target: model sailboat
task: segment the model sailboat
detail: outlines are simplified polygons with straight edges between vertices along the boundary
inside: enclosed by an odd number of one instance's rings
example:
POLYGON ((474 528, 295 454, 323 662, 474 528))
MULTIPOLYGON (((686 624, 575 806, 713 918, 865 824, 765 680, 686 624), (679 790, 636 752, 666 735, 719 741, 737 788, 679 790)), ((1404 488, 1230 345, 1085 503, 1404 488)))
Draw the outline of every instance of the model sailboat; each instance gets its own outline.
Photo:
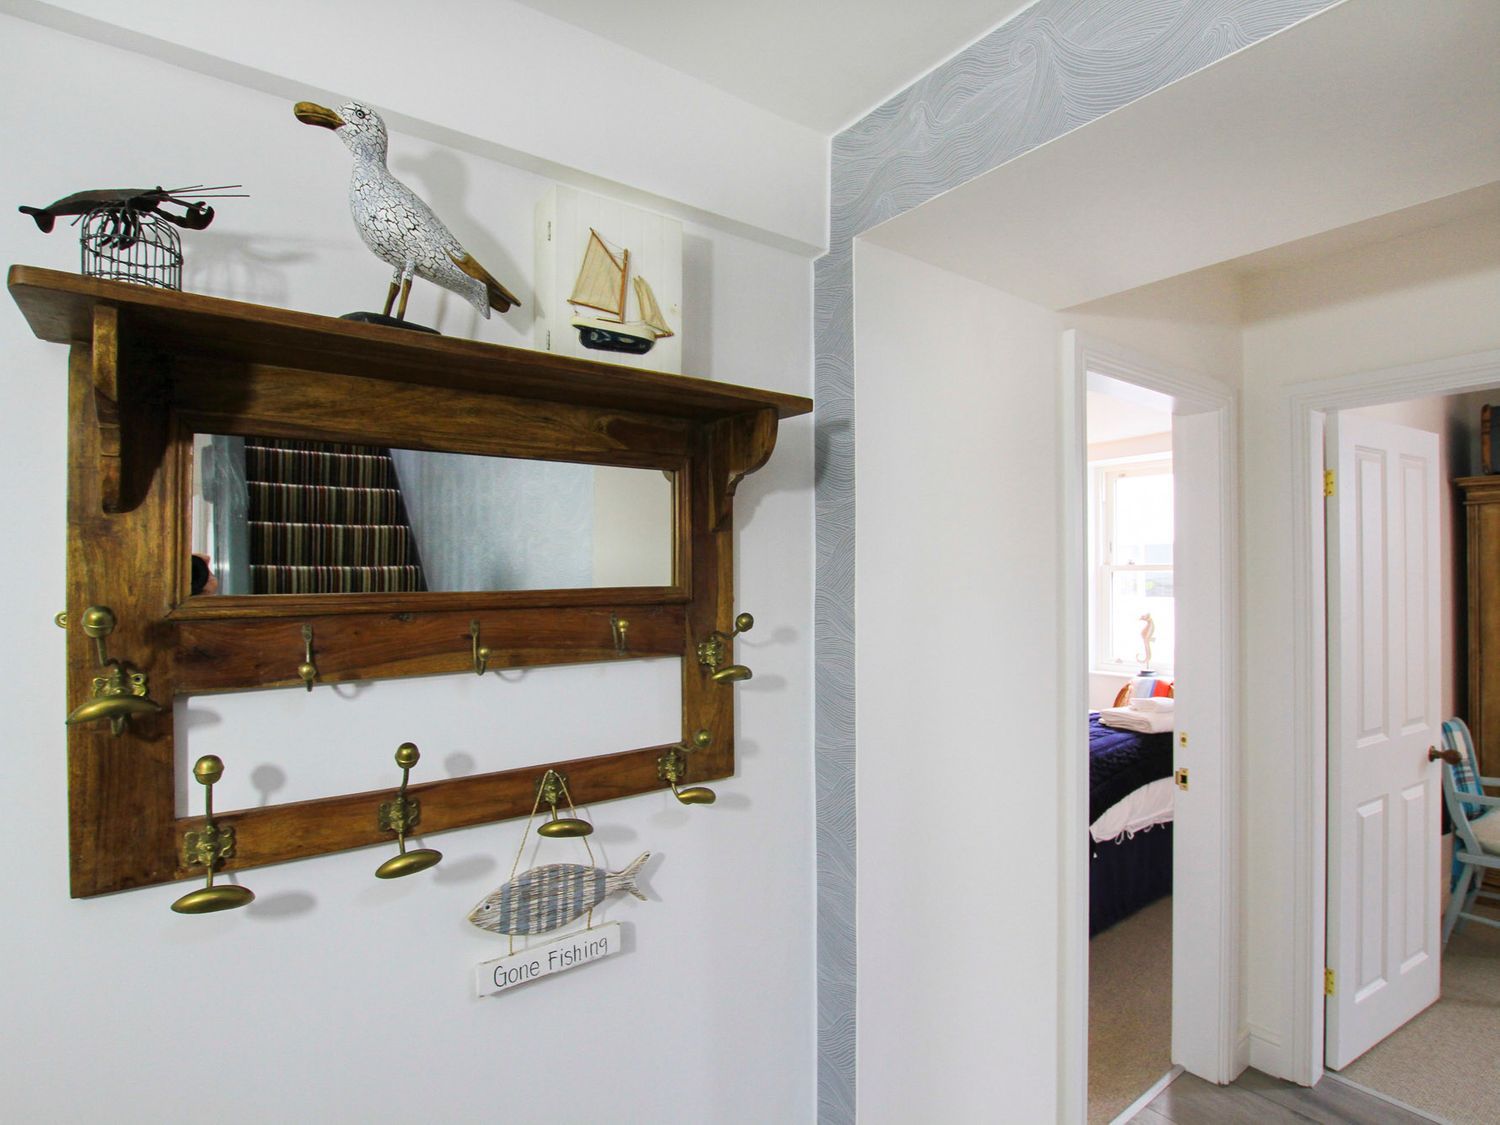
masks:
POLYGON ((590 227, 590 237, 569 304, 598 311, 602 316, 574 316, 570 322, 579 332, 581 345, 590 349, 641 354, 649 352, 657 340, 675 335, 666 322, 649 284, 640 275, 630 278, 630 251, 624 247, 617 256, 605 243, 596 230, 590 227), (633 287, 638 319, 626 321, 627 295, 633 287))

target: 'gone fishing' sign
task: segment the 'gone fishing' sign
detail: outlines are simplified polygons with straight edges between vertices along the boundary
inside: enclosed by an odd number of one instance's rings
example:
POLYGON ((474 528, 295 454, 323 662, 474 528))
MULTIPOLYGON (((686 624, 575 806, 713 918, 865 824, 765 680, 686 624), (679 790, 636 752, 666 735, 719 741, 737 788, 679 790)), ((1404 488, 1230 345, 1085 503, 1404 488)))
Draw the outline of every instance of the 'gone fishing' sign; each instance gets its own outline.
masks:
POLYGON ((612 922, 575 932, 544 944, 535 945, 523 951, 479 964, 475 970, 476 995, 480 997, 505 993, 522 984, 604 958, 621 951, 621 923, 612 922))

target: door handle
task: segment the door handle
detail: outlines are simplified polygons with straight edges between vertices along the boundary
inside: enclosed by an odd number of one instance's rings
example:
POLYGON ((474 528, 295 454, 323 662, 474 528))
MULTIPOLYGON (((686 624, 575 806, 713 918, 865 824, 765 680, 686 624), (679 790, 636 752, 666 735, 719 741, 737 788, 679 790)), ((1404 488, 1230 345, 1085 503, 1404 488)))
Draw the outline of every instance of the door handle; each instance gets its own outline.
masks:
POLYGON ((1445 749, 1440 751, 1434 746, 1428 746, 1427 757, 1429 762, 1441 760, 1452 766, 1458 766, 1462 764, 1463 758, 1460 752, 1454 749, 1445 749))

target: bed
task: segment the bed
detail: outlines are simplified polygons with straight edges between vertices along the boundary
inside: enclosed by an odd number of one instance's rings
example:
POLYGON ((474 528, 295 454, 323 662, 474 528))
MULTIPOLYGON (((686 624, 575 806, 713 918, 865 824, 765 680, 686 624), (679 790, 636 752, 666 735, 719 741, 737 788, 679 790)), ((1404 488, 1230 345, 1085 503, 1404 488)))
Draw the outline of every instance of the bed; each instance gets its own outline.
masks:
POLYGON ((1145 734, 1103 726, 1097 712, 1090 714, 1090 937, 1094 936, 1172 891, 1172 733, 1145 734))

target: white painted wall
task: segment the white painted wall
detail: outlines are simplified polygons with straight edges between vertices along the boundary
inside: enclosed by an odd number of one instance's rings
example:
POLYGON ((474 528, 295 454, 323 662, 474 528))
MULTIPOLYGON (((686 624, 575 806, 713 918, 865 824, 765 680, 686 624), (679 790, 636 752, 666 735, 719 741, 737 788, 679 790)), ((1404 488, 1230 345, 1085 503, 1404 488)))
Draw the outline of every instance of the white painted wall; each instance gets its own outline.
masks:
MULTIPOLYGON (((0 0, 0 12, 6 10, 287 98, 353 97, 402 116, 402 127, 470 151, 493 156, 611 195, 626 189, 644 203, 675 211, 680 217, 713 216, 791 247, 826 248, 828 212, 828 135, 786 120, 635 52, 510 0, 440 0, 416 6, 396 0, 263 0, 253 5, 215 5, 210 16, 185 19, 180 3, 152 0, 123 6, 113 0, 0 0)), ((521 213, 517 200, 502 204, 521 213)))
POLYGON ((1210 268, 1152 283, 1066 309, 1063 314, 1064 327, 1104 338, 1165 363, 1207 375, 1231 387, 1238 385, 1242 369, 1241 324, 1241 294, 1238 280, 1227 270, 1210 268))
POLYGON ((1058 951, 1050 921, 1057 918, 1059 865, 1053 846, 1058 766, 1051 750, 1064 742, 1056 717, 1059 526, 1050 469, 1056 445, 1058 316, 882 247, 859 244, 856 250, 858 632, 859 978, 858 1102, 869 1122, 990 1119, 1002 1107, 1011 1121, 1048 1121, 1056 1116, 1058 951))
MULTIPOLYGON (((1246 829, 1247 1008, 1253 1064, 1272 1073, 1293 1075, 1293 919, 1291 717, 1291 596, 1294 562, 1291 546, 1292 451, 1287 396, 1301 383, 1500 347, 1500 215, 1490 213, 1245 280, 1245 350, 1244 500, 1246 829)), ((1321 1058, 1321 1043, 1309 1049, 1321 1058)))
POLYGON ((1059 753, 1086 753, 1083 730, 1059 730, 1055 704, 1060 682, 1058 631, 1062 610, 1058 472, 1060 340, 1066 327, 1084 328, 1172 363, 1235 381, 1239 376, 1237 288, 1225 282, 1171 284, 1059 314, 887 249, 860 241, 855 266, 857 426, 859 829, 859 1105, 870 1121, 990 1119, 1002 1105, 1007 1121, 1052 1120, 1058 1115, 1059 864, 1056 849, 1059 753))
MULTIPOLYGON (((64 637, 49 620, 63 606, 66 349, 36 341, 8 300, 0 310, 0 458, 9 549, 0 554, 0 677, 15 700, 0 774, 8 814, 0 822, 11 923, 0 937, 10 1034, 0 1070, 9 1119, 155 1121, 217 1090, 222 1121, 451 1120, 555 1113, 666 1122, 808 1121, 814 1116, 814 922, 811 712, 812 441, 807 419, 784 424, 776 456, 737 495, 739 602, 759 623, 737 646, 757 675, 739 691, 741 768, 713 808, 688 810, 661 794, 593 807, 596 848, 616 868, 649 847, 649 903, 612 902, 607 916, 634 927, 628 953, 498 999, 471 998, 470 969, 502 946, 463 921, 468 909, 504 877, 521 836, 519 823, 496 825, 431 838, 448 856, 435 872, 390 885, 372 879, 375 849, 247 872, 259 902, 235 914, 183 919, 166 908, 182 887, 155 887, 82 902, 67 898, 64 637)), ((191 290, 335 314, 380 301, 388 272, 358 243, 342 199, 348 156, 328 133, 297 125, 286 100, 2 16, 7 62, 0 79, 0 200, 40 203, 88 186, 243 181, 253 198, 226 201, 209 231, 185 234, 191 290)), ((266 762, 296 780, 330 758, 385 761, 401 738, 417 740, 432 774, 479 768, 523 738, 543 743, 555 729, 544 714, 517 726, 511 711, 535 684, 461 675, 371 687, 364 698, 400 687, 402 728, 354 742, 344 727, 363 707, 325 695, 292 746, 266 736, 307 694, 278 691, 198 735, 217 740, 232 776, 266 762)), ((685 268, 697 306, 684 369, 784 391, 810 393, 811 268, 805 258, 692 222, 685 226, 685 268)), ((532 203, 549 182, 531 173, 398 132, 392 166, 428 196, 495 274, 529 296, 532 203)), ((468 307, 419 282, 410 313, 451 333, 522 345, 530 339, 525 315, 478 321, 468 307)), ((66 225, 47 237, 14 213, 0 225, 0 260, 76 269, 77 245, 66 225)), ((611 712, 594 704, 595 669, 579 669, 571 691, 556 690, 587 718, 569 738, 618 738, 611 712)), ((522 98, 508 112, 558 127, 558 107, 522 98)), ((678 117, 669 139, 686 151, 709 141, 678 117)), ((270 37, 295 46, 298 25, 260 16, 270 37)), ((535 67, 564 64, 547 41, 533 50, 535 67)), ((417 73, 375 92, 418 89, 417 73)), ((498 116, 504 104, 486 96, 473 103, 498 116)))

